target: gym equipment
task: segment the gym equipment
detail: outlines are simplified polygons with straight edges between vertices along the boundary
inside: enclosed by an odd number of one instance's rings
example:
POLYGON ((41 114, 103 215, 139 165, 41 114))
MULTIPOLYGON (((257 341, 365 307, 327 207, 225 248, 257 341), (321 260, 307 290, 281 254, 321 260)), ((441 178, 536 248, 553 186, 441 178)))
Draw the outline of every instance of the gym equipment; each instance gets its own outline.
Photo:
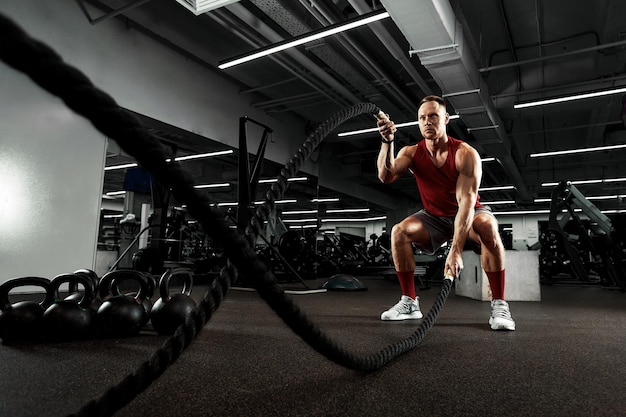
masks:
MULTIPOLYGON (((156 280, 152 274, 147 272, 143 272, 139 271, 143 274, 146 279, 147 283, 147 287, 146 294, 145 298, 142 303, 146 312, 146 317, 144 325, 149 321, 150 316, 153 305, 151 298, 153 297, 156 287, 156 280)), ((121 295, 121 291, 118 284, 118 280, 114 278, 111 283, 112 288, 111 292, 115 295, 121 295)), ((127 292, 123 295, 135 297, 137 295, 137 291, 130 291, 132 292, 127 292)))
POLYGON ((589 277, 592 271, 597 272, 600 278, 599 284, 609 287, 619 287, 622 291, 626 291, 626 271, 624 267, 624 250, 615 240, 616 234, 610 219, 588 200, 584 196, 574 185, 566 181, 562 181, 552 190, 550 214, 547 229, 540 236, 541 247, 540 258, 540 270, 543 283, 551 284, 555 275, 563 272, 580 281, 590 283, 596 283, 589 277), (576 212, 575 208, 579 209, 593 221, 594 227, 582 221, 576 212), (570 219, 576 234, 568 234, 565 229, 570 219))
MULTIPOLYGON (((78 274, 86 276, 89 280, 92 291, 93 297, 94 299, 97 293, 99 277, 95 272, 89 269, 78 269, 72 274, 78 274)), ((83 294, 78 291, 77 281, 70 281, 68 289, 69 295, 64 299, 70 301, 79 301, 83 298, 83 294)))
POLYGON ((50 282, 48 279, 39 277, 23 277, 9 280, 0 285, 0 337, 4 343, 9 344, 9 343, 30 341, 38 341, 42 339, 42 320, 45 309, 50 305, 52 301, 49 289, 50 282), (45 298, 39 302, 29 300, 19 301, 11 304, 9 298, 9 292, 13 289, 27 286, 36 286, 45 289, 45 298))
POLYGON ((143 327, 147 321, 147 313, 143 303, 147 295, 148 283, 145 274, 139 271, 131 270, 117 270, 106 273, 100 280, 99 285, 100 297, 103 301, 96 313, 95 322, 97 334, 102 337, 124 337, 136 335, 143 327), (136 295, 122 295, 119 291, 119 283, 129 280, 135 281, 140 285, 136 295), (117 285, 112 285, 114 280, 117 285))
POLYGON ((150 246, 142 248, 135 252, 132 257, 132 267, 138 271, 147 272, 155 274, 159 274, 163 271, 164 265, 164 260, 158 249, 150 246))
POLYGON ((330 291, 362 291, 367 290, 367 286, 355 277, 351 275, 343 274, 335 274, 326 281, 321 287, 330 291))
POLYGON ((161 277, 159 283, 159 288, 160 298, 155 301, 152 311, 151 318, 153 328, 161 335, 172 335, 180 325, 184 324, 187 318, 192 314, 196 307, 196 303, 190 296, 193 284, 193 276, 190 270, 183 268, 167 270, 161 277), (173 277, 183 277, 183 287, 180 293, 171 294, 170 287, 170 283, 173 277))
POLYGON ((93 312, 90 307, 94 295, 93 288, 93 281, 88 275, 80 273, 78 274, 61 274, 54 277, 51 281, 48 290, 54 301, 43 313, 43 321, 45 340, 50 341, 66 341, 83 339, 91 335, 91 330, 93 312), (84 293, 81 299, 75 300, 60 299, 59 292, 60 284, 67 283, 73 285, 82 284, 84 288, 84 293))

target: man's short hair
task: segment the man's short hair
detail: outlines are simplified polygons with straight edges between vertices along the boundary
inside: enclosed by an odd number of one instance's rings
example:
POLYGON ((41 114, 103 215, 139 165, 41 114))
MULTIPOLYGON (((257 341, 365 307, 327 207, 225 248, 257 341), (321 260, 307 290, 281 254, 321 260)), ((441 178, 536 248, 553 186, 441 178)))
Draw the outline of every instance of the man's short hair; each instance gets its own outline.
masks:
POLYGON ((424 103, 433 101, 438 103, 439 104, 446 110, 446 105, 444 100, 442 97, 435 95, 430 95, 426 96, 420 101, 418 106, 418 110, 424 103))

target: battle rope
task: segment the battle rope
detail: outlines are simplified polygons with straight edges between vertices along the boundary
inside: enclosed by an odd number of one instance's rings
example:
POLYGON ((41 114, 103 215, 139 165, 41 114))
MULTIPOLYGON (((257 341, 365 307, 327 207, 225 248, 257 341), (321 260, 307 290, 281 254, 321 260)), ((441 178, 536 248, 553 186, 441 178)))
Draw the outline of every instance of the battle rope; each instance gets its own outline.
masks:
POLYGON ((230 229, 220 214, 211 205, 211 201, 201 196, 193 187, 193 178, 176 163, 166 163, 166 153, 158 139, 143 128, 134 116, 117 105, 114 99, 94 86, 84 74, 74 67, 67 65, 57 53, 45 44, 30 37, 15 23, 0 14, 0 58, 8 65, 26 74, 45 90, 61 98, 70 109, 90 120, 100 132, 113 139, 142 166, 153 174, 157 181, 170 189, 178 201, 187 205, 189 213, 213 239, 222 244, 228 257, 228 263, 204 295, 196 310, 178 330, 134 372, 126 376, 116 385, 107 389, 102 396, 89 402, 73 415, 80 416, 109 416, 128 403, 146 388, 175 361, 207 323, 221 303, 238 273, 254 279, 253 284, 260 295, 293 331, 317 351, 338 364, 351 369, 363 371, 376 370, 419 344, 434 324, 451 290, 452 280, 444 279, 441 291, 418 329, 404 340, 390 345, 373 355, 358 356, 339 346, 312 323, 277 283, 273 276, 258 259, 250 244, 260 232, 261 225, 273 208, 276 199, 281 198, 287 187, 287 179, 294 175, 327 134, 345 121, 360 114, 377 112, 377 107, 370 103, 357 104, 336 114, 316 129, 285 167, 267 195, 264 203, 252 218, 245 234, 241 235, 230 229))

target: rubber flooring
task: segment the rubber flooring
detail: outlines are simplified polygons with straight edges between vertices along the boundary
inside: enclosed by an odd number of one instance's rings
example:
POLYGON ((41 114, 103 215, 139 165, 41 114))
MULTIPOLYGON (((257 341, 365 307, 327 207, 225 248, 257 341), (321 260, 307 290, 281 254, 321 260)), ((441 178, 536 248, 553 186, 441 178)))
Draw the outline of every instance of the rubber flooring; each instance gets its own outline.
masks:
MULTIPOLYGON (((453 290, 433 328, 420 345, 374 372, 353 371, 330 361, 302 341, 255 292, 232 289, 216 313, 181 357, 144 391, 114 415, 118 417, 160 416, 363 416, 626 416, 626 294, 593 286, 542 286, 542 302, 511 302, 511 310, 517 324, 516 332, 494 332, 488 328, 489 303, 456 296, 453 290)), ((138 337, 61 343, 0 346, 0 416, 69 416, 133 371, 166 339, 146 329, 138 337)), ((360 278, 368 290, 290 295, 311 321, 333 340, 356 355, 371 355, 413 334, 420 322, 380 322, 379 314, 399 299, 398 283, 375 276, 360 278)), ((441 287, 431 283, 431 288, 419 292, 422 310, 428 312, 441 287)), ((205 290, 199 284, 193 294, 205 290)), ((308 281, 310 287, 320 283, 308 281)), ((296 290, 300 284, 289 284, 296 290)))

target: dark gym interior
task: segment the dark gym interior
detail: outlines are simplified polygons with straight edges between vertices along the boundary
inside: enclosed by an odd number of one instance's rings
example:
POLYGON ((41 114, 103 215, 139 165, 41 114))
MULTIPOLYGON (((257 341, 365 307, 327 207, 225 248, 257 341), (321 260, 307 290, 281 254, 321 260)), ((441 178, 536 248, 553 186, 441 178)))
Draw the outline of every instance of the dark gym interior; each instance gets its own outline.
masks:
POLYGON ((626 169, 626 3, 620 1, 504 0, 60 0, 53 2, 1 2, 0 25, 0 173, 0 416, 43 416, 626 416, 626 401, 620 390, 626 379, 626 169), (422 140, 415 115, 420 98, 432 94, 444 97, 449 115, 448 134, 475 147, 482 161, 481 200, 495 212, 506 255, 506 294, 516 325, 515 331, 492 331, 488 325, 490 292, 478 255, 464 251, 465 268, 453 282, 443 277, 449 243, 428 254, 414 246, 414 278, 424 319, 393 322, 381 321, 381 312, 397 301, 400 291, 392 257, 390 234, 395 224, 424 206, 411 175, 385 185, 377 177, 376 159, 381 146, 374 115, 381 111, 397 122, 396 149, 422 140), (246 63, 232 61, 272 47, 286 48, 246 63), (347 24, 356 26, 316 39, 308 38, 347 24))

